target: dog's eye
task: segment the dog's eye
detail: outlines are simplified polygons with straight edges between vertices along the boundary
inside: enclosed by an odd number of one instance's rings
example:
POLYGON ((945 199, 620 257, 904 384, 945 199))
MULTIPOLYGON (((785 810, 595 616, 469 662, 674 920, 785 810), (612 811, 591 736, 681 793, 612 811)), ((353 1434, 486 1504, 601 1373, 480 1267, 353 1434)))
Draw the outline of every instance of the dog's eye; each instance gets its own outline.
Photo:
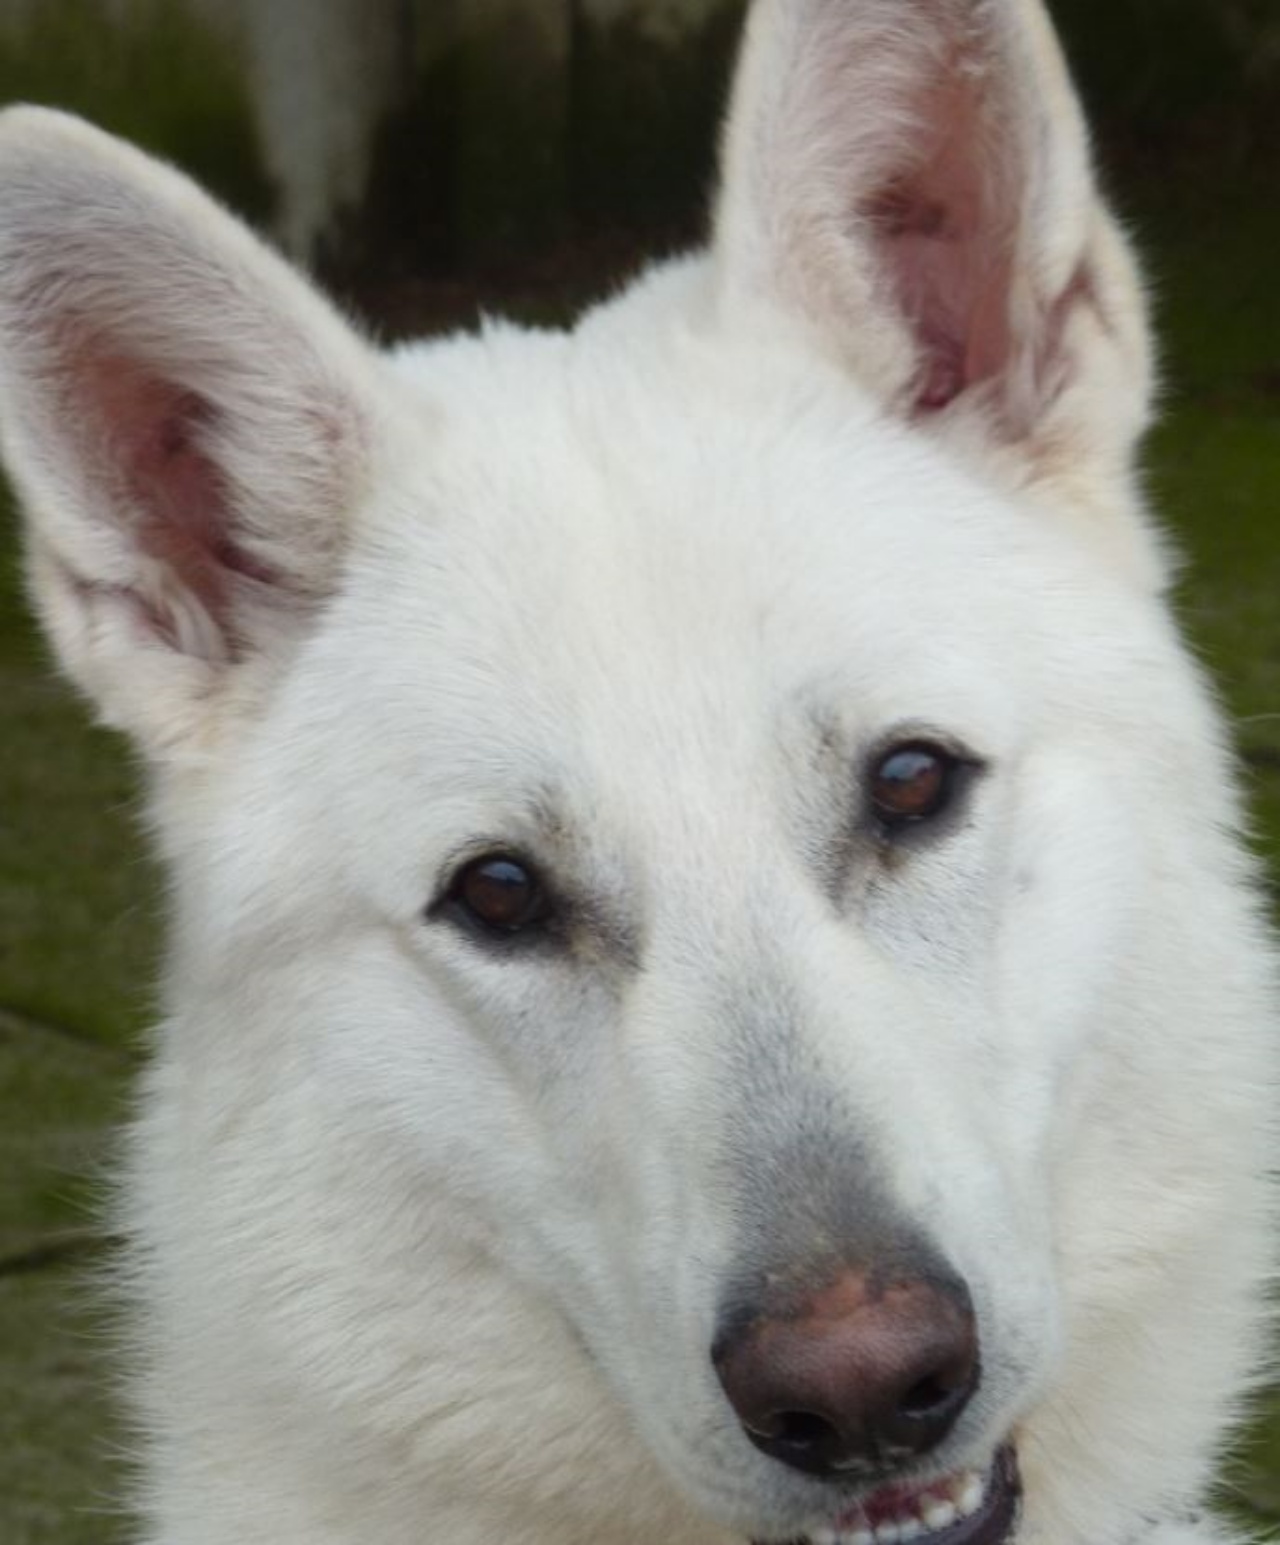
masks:
POLYGON ((930 820, 943 812, 951 801, 961 763, 957 757, 939 746, 924 742, 908 742, 892 747, 875 761, 870 772, 870 801, 876 817, 883 826, 893 830, 930 820))
POLYGON ((447 898, 470 921, 491 932, 506 935, 515 934, 545 922, 552 911, 547 889, 535 868, 523 859, 508 854, 496 853, 475 860, 462 867, 453 878, 447 898))

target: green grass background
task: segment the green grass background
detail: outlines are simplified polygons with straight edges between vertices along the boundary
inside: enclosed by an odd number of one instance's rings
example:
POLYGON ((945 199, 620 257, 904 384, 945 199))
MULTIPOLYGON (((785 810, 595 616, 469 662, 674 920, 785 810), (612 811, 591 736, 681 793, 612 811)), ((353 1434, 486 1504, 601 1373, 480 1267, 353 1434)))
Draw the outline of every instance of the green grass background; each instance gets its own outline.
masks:
MULTIPOLYGON (((108 1545, 124 1527, 115 1506, 125 1454, 106 1394, 111 1377, 89 1279, 102 1254, 94 1203, 146 1025, 159 942, 158 880, 145 855, 137 824, 138 779, 123 746, 90 724, 86 711, 55 678, 22 604, 12 512, 0 491, 0 1542, 4 1545, 108 1545)), ((1223 179, 1194 175, 1152 179, 1121 199, 1147 258, 1166 346, 1165 414, 1149 445, 1149 479, 1155 502, 1188 559, 1178 605, 1198 648, 1217 678, 1236 723, 1253 804, 1257 842, 1275 877, 1280 821, 1280 273, 1280 181, 1275 176, 1223 179)), ((1280 1515, 1280 1412, 1265 1409, 1225 1484, 1229 1504, 1268 1528, 1280 1515)), ((0 51, 0 91, 40 66, 43 49, 16 65, 0 51)), ((202 130, 188 159, 200 166, 224 141, 202 130)), ((138 101, 138 87, 124 81, 120 101, 138 101)), ((162 103, 180 100, 156 85, 162 103)))

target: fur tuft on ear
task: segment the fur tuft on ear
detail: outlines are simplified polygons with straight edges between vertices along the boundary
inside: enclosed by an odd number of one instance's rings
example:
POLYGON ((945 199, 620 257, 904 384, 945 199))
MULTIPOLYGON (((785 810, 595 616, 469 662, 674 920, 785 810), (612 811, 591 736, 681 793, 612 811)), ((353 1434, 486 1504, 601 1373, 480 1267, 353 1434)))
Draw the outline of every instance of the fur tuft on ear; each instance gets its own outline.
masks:
POLYGON ((34 596, 67 668, 97 698, 106 718, 136 734, 153 754, 183 746, 209 731, 208 714, 241 663, 269 655, 296 633, 300 619, 334 584, 348 521, 367 480, 378 387, 374 356, 306 283, 182 176, 71 117, 32 107, 0 113, 0 412, 6 456, 28 516, 30 566, 34 596))
POLYGON ((794 312, 899 414, 950 432, 959 422, 1060 471, 1065 456, 1096 457, 1113 468, 1125 464, 1146 417, 1150 385, 1145 313, 1132 263, 1094 189, 1084 124, 1056 41, 1039 0, 760 0, 753 10, 727 135, 717 252, 722 287, 731 295, 766 294, 794 312))

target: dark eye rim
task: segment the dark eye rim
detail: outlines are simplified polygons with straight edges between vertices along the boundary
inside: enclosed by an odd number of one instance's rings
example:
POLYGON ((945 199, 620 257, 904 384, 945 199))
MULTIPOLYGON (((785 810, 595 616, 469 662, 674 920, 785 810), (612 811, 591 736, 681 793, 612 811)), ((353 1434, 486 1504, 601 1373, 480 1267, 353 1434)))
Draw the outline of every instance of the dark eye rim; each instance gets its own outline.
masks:
POLYGON ((493 842, 471 846, 451 859, 443 870, 441 883, 424 913, 427 921, 448 923, 481 942, 508 947, 546 938, 560 929, 563 921, 555 887, 548 878, 544 868, 516 844, 493 842), (460 892, 469 873, 483 865, 496 862, 512 864, 526 871, 534 882, 537 915, 513 924, 495 923, 485 918, 468 904, 460 892))
POLYGON ((950 829, 966 805, 970 786, 989 769, 988 760, 951 735, 926 726, 913 724, 900 726, 880 737, 865 757, 862 773, 863 797, 870 826, 883 841, 896 842, 950 829), (943 797, 934 809, 919 814, 886 812, 878 808, 873 793, 878 769, 894 755, 909 751, 924 751, 941 759, 945 764, 943 797))

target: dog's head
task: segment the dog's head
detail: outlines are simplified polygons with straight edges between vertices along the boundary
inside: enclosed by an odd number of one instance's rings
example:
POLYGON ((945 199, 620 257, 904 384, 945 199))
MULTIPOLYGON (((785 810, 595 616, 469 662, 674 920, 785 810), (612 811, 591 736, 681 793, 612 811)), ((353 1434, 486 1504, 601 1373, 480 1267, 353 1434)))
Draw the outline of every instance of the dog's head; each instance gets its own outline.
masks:
POLYGON ((763 0, 753 14, 727 139, 725 181, 711 253, 658 271, 566 335, 504 330, 379 357, 271 254, 172 172, 66 118, 19 109, 0 128, 0 372, 6 452, 28 511, 32 593, 68 669, 146 751, 178 902, 164 1095, 152 1120, 180 1177, 169 1203, 141 1200, 175 1327, 186 1297, 239 1306, 250 1364, 296 1356, 299 1387, 319 1383, 458 1487, 554 1500, 568 1541, 619 1501, 640 1537, 684 1509, 737 1537, 998 1540, 1012 1527, 1019 1441, 1050 1420, 1079 1519, 1105 1516, 1107 1455, 1162 1388, 1163 1360, 1132 1341, 1134 1313, 1167 1336, 1178 1306, 1148 1295, 1200 1207, 1154 1158, 1164 1135, 1210 1134, 1223 1112, 1181 1064, 1151 1087, 1170 1001, 1194 998, 1199 935, 1162 897, 1195 882, 1211 906, 1229 804, 1206 712, 1161 610, 1159 552, 1135 505, 1129 460, 1147 411, 1146 326, 1128 255, 1093 190, 1079 113, 1043 16, 1031 0, 763 0), (163 1234, 179 1226, 212 1242, 198 1279, 164 1278, 163 1234))

